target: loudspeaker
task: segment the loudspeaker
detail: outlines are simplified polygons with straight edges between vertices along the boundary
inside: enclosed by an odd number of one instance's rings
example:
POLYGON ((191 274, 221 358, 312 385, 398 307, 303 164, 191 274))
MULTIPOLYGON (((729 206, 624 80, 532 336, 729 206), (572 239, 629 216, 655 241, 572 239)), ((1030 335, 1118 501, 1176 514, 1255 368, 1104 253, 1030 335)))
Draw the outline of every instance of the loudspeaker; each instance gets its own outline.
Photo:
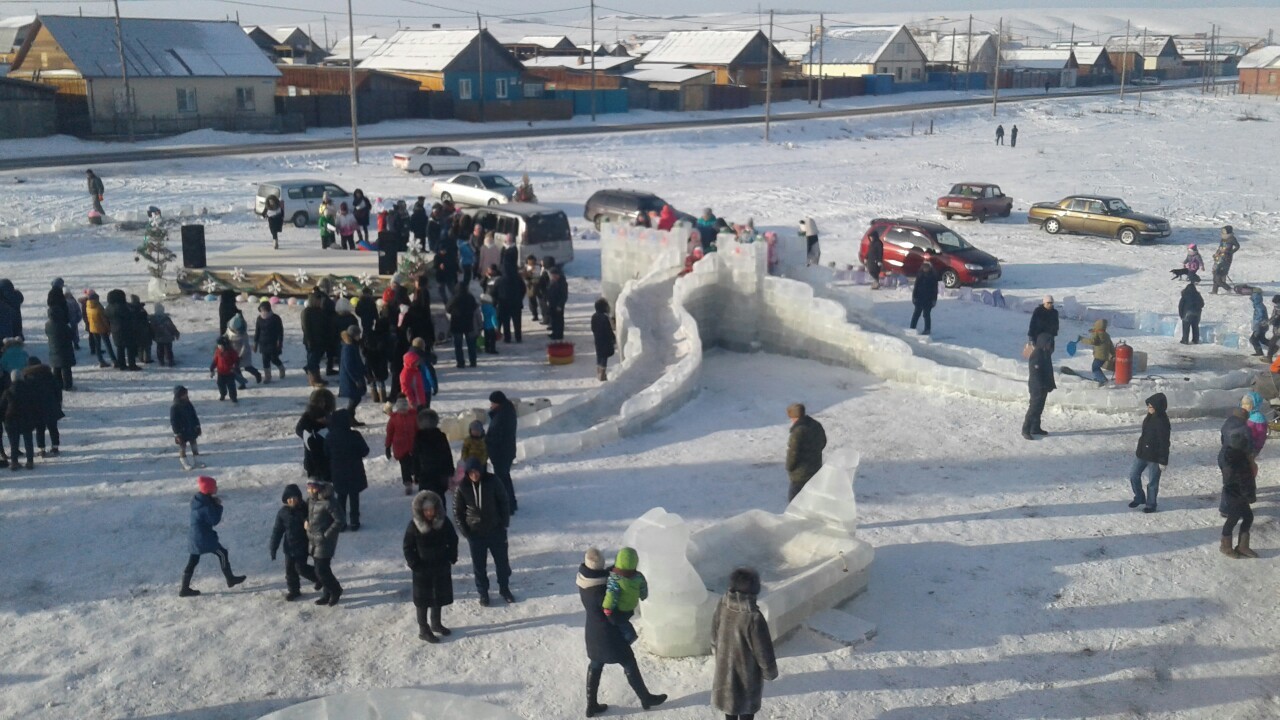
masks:
POLYGON ((206 267, 206 249, 203 225, 182 225, 181 231, 183 262, 183 268, 201 269, 206 267))
POLYGON ((378 271, 379 275, 394 275, 398 270, 398 253, 393 250, 378 250, 378 271))

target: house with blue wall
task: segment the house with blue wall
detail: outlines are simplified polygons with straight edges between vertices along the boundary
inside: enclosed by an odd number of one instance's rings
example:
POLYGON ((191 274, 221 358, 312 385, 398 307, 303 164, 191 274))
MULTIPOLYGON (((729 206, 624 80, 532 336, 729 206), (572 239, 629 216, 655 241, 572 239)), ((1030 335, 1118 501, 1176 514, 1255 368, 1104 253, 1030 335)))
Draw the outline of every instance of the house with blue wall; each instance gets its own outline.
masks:
POLYGON ((524 68, 511 52, 485 30, 399 30, 357 66, 363 69, 379 70, 417 80, 422 89, 447 92, 457 103, 479 102, 500 103, 524 100, 524 92, 521 79, 524 68))

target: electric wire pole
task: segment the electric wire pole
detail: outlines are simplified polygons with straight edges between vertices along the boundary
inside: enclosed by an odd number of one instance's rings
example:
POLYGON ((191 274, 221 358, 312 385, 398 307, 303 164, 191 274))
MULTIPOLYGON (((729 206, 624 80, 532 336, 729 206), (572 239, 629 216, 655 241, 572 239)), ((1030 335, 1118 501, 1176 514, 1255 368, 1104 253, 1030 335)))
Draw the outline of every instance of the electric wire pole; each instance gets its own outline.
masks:
POLYGON ((766 80, 765 109, 765 128, 764 137, 766 144, 770 139, 771 110, 773 55, 774 49, 772 37, 774 12, 771 8, 770 15, 767 55, 766 80))
POLYGON ((115 12, 115 26, 117 37, 118 49, 124 92, 126 125, 130 144, 135 141, 135 136, 133 118, 133 100, 130 87, 124 48, 120 13, 118 0, 113 0, 115 12))
POLYGON ((823 97, 824 60, 825 42, 825 18, 824 14, 820 14, 819 33, 819 62, 818 85, 818 108, 822 109, 823 97))
POLYGON ((1126 24, 1125 49, 1122 61, 1122 70, 1119 100, 1123 103, 1124 98, 1128 67, 1133 60, 1130 50, 1130 25, 1128 20, 1126 24))
POLYGON ((348 55, 349 67, 348 75, 352 139, 354 164, 359 165, 360 161, 358 125, 358 111, 354 67, 354 49, 355 39, 353 29, 353 23, 352 0, 347 0, 347 12, 349 39, 348 55))
POLYGON ((484 58, 483 43, 483 29, 479 12, 477 10, 476 14, 478 34, 477 35, 477 49, 479 92, 477 96, 478 100, 478 121, 484 123, 484 104, 485 94, 484 71, 483 56, 484 58))
POLYGON ((596 102, 597 86, 595 60, 596 45, 595 34, 595 0, 591 0, 590 6, 591 18, 590 25, 591 29, 590 52, 591 58, 590 69, 591 75, 590 88, 591 96, 590 100, 591 118, 593 124, 596 120, 596 102))
POLYGON ((998 102, 1000 82, 1000 65, 1002 48, 1003 26, 1003 18, 1000 18, 998 28, 995 61, 995 68, 993 90, 993 97, 992 116, 996 118, 998 107, 998 102))

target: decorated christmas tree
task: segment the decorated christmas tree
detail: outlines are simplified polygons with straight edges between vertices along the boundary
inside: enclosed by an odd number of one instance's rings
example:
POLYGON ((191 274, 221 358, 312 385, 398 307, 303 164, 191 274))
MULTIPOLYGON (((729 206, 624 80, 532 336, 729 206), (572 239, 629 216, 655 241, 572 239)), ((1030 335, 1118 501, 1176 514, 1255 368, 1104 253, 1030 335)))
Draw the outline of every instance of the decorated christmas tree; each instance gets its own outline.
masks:
POLYGON ((176 259, 176 255, 168 246, 168 231, 164 226, 160 211, 149 212, 150 221, 144 235, 143 242, 135 249, 135 262, 145 259, 148 264, 148 272, 154 278, 162 281, 165 277, 165 272, 168 265, 176 259))

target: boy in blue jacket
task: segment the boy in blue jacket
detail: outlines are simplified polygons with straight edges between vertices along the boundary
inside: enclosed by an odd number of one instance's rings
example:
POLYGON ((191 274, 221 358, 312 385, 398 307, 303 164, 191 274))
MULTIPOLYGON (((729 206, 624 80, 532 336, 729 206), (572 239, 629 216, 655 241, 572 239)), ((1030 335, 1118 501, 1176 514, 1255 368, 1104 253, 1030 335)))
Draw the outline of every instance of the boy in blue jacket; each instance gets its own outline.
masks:
POLYGON ((492 297, 488 294, 481 294, 481 309, 483 324, 484 350, 486 354, 498 354, 497 345, 497 331, 499 326, 497 312, 492 297))
POLYGON ((202 554, 211 553, 217 556, 228 587, 235 587, 247 578, 242 575, 234 575, 230 567, 228 551, 220 544, 218 535, 214 528, 221 521, 223 509, 221 501, 217 496, 217 484, 214 478, 207 476, 200 476, 197 481, 198 492, 193 497, 190 504, 189 559, 183 573, 179 597, 192 597, 202 594, 190 587, 192 576, 202 554))
POLYGON ((197 459, 199 455, 197 440, 202 431, 198 416, 189 398, 188 389, 181 385, 174 387, 173 395, 174 399, 170 412, 170 421, 175 443, 179 448, 181 465, 186 470, 190 470, 194 467, 204 467, 204 464, 197 459), (189 445, 193 459, 189 462, 187 458, 187 449, 189 445))
POLYGON ((300 597, 300 576, 316 583, 318 579, 313 567, 308 563, 309 547, 306 526, 308 513, 300 487, 295 484, 288 484, 282 494, 282 506, 278 511, 269 544, 270 557, 273 562, 282 543, 285 556, 285 570, 287 590, 285 601, 292 601, 300 597))

